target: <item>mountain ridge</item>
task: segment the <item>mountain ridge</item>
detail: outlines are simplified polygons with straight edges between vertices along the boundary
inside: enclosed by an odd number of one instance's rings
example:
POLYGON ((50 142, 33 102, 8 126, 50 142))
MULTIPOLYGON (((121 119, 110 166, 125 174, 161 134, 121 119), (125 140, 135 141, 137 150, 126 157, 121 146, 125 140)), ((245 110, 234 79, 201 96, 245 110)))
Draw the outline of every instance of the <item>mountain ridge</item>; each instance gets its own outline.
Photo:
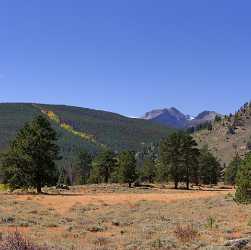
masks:
POLYGON ((59 145, 61 148, 61 154, 65 156, 65 159, 71 161, 80 151, 84 149, 93 153, 96 153, 105 147, 115 151, 120 151, 128 149, 137 151, 145 144, 158 141, 175 130, 154 123, 146 120, 129 118, 115 113, 104 111, 65 105, 56 105, 32 103, 0 103, 0 151, 4 151, 8 149, 9 144, 15 137, 17 131, 23 127, 26 122, 30 122, 35 116, 42 114, 46 115, 49 119, 53 127, 59 135, 59 145))
POLYGON ((212 122, 215 118, 217 116, 223 116, 214 111, 204 111, 200 112, 197 116, 194 117, 190 115, 186 115, 174 107, 170 108, 158 109, 152 110, 146 113, 145 114, 142 118, 143 119, 147 120, 151 120, 156 123, 164 125, 178 129, 185 129, 191 127, 195 127, 201 124, 203 124, 207 122, 212 122))

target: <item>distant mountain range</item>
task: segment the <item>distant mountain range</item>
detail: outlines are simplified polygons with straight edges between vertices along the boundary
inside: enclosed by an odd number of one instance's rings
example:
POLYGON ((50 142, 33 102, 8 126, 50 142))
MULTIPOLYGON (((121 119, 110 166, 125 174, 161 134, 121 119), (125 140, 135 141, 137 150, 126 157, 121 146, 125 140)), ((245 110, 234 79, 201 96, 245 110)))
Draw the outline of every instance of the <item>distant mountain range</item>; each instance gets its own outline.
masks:
POLYGON ((204 111, 200 113, 195 117, 188 115, 183 114, 182 112, 177 109, 173 107, 169 108, 152 110, 152 111, 146 113, 141 119, 150 120, 156 123, 170 127, 179 129, 183 129, 191 127, 195 127, 201 124, 203 124, 207 122, 213 121, 217 115, 221 117, 221 115, 214 111, 204 111))

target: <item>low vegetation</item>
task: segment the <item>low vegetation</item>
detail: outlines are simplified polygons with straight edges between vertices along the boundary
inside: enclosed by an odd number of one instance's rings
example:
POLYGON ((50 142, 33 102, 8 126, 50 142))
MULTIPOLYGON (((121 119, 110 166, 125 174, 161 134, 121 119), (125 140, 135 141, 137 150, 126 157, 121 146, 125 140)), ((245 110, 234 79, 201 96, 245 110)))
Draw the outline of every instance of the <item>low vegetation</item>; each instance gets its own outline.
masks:
POLYGON ((230 196, 234 195, 234 190, 227 190, 216 187, 201 187, 203 190, 177 190, 171 189, 173 184, 164 187, 156 184, 152 187, 128 188, 128 185, 112 184, 74 186, 67 190, 57 190, 53 188, 48 188, 44 190, 51 195, 37 195, 13 193, 12 195, 2 192, 0 194, 1 201, 0 208, 0 232, 3 243, 7 237, 18 231, 24 239, 37 247, 48 247, 44 249, 80 250, 123 249, 199 249, 211 245, 224 245, 225 241, 248 236, 250 229, 250 205, 237 205, 230 196))

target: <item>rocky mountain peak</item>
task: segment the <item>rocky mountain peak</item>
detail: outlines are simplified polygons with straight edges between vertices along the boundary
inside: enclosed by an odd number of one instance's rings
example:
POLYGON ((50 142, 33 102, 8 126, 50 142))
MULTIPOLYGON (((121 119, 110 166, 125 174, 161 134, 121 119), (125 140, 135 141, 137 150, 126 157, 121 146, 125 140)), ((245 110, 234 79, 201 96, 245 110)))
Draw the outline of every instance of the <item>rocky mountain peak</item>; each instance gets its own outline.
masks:
POLYGON ((182 129, 190 127, 197 126, 206 122, 213 121, 218 114, 216 112, 212 111, 204 111, 200 113, 194 118, 194 117, 190 115, 186 115, 174 107, 170 107, 172 108, 156 109, 148 112, 141 118, 148 120, 152 120, 153 122, 175 128, 182 129))

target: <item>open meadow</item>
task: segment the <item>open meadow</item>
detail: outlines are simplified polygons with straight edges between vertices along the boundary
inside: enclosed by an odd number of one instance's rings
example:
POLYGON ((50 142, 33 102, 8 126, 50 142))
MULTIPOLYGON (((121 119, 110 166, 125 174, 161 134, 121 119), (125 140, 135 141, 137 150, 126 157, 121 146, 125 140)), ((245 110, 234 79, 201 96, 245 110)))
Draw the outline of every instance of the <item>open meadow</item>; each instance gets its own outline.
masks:
POLYGON ((234 190, 217 187, 213 188, 203 188, 195 190, 179 190, 169 189, 163 186, 132 188, 119 185, 88 185, 72 187, 68 190, 57 190, 53 188, 45 190, 49 194, 36 195, 18 192, 14 193, 1 192, 0 197, 0 230, 2 240, 11 232, 18 231, 27 239, 40 245, 46 244, 54 249, 95 249, 99 250, 112 249, 129 249, 133 250, 140 249, 229 249, 226 247, 216 248, 206 248, 212 245, 223 246, 227 240, 247 237, 251 232, 251 205, 237 205, 233 200, 234 190))

